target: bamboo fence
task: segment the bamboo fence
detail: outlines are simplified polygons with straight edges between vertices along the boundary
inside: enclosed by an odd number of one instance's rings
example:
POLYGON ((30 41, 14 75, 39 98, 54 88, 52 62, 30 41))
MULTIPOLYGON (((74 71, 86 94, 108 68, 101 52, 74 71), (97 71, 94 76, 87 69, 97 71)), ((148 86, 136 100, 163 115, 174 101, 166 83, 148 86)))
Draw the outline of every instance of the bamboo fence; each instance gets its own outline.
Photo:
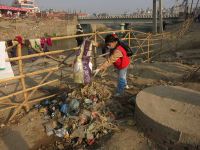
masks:
MULTIPOLYGON (((8 78, 0 80, 0 85, 7 84, 10 82, 16 81, 15 85, 16 84, 21 84, 22 88, 8 94, 0 97, 0 112, 4 112, 12 109, 14 110, 11 116, 8 120, 12 120, 24 107, 26 111, 29 111, 31 105, 39 102, 45 99, 51 98, 56 96, 56 94, 47 94, 44 96, 37 98, 33 98, 36 93, 40 88, 54 84, 60 82, 59 78, 47 81, 51 76, 55 72, 60 70, 65 64, 62 63, 65 61, 60 61, 52 55, 62 54, 69 51, 76 52, 80 47, 74 47, 69 49, 61 50, 53 50, 49 52, 38 51, 36 54, 22 56, 22 49, 20 44, 16 44, 17 48, 17 57, 9 58, 5 60, 8 62, 18 62, 18 68, 19 74, 13 77, 8 78), (25 72, 23 67, 25 62, 23 61, 32 58, 42 57, 40 56, 45 56, 58 62, 57 66, 47 68, 40 70, 29 72, 25 72), (36 86, 28 87, 25 79, 28 77, 34 77, 34 76, 43 74, 46 73, 46 74, 40 82, 36 86), (16 102, 10 99, 16 98, 19 94, 23 94, 23 97, 20 102, 16 102)), ((97 32, 86 34, 69 36, 57 37, 52 38, 53 41, 74 39, 79 36, 87 37, 96 42, 103 42, 104 38, 103 38, 106 34, 115 32, 116 33, 123 33, 121 38, 128 43, 130 47, 135 49, 135 53, 132 57, 133 63, 136 59, 141 57, 148 62, 150 62, 151 58, 156 54, 162 51, 163 44, 165 39, 169 39, 171 37, 170 33, 165 33, 154 35, 150 33, 146 33, 132 30, 114 30, 116 31, 97 32)), ((93 50, 94 58, 93 56, 94 69, 99 65, 97 63, 99 58, 109 54, 107 53, 102 55, 98 55, 96 46, 93 50)), ((5 50, 9 51, 13 47, 9 47, 5 50)), ((188 27, 189 22, 186 26, 188 27)))

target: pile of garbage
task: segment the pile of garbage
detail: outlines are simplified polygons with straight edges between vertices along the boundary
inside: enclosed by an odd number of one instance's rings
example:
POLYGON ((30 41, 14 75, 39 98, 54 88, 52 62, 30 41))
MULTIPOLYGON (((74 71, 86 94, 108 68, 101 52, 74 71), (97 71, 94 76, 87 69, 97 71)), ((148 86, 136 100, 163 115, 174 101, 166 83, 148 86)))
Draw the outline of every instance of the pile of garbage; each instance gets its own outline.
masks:
POLYGON ((42 101, 40 104, 35 105, 39 112, 43 114, 45 121, 44 125, 46 132, 48 136, 55 135, 56 137, 63 138, 65 142, 64 147, 70 146, 75 147, 80 145, 84 147, 89 146, 94 144, 96 140, 105 135, 119 129, 115 123, 115 115, 110 111, 108 107, 105 106, 106 101, 110 99, 112 93, 105 86, 95 82, 92 83, 84 87, 79 89, 75 89, 72 93, 68 93, 65 91, 55 99, 42 101))

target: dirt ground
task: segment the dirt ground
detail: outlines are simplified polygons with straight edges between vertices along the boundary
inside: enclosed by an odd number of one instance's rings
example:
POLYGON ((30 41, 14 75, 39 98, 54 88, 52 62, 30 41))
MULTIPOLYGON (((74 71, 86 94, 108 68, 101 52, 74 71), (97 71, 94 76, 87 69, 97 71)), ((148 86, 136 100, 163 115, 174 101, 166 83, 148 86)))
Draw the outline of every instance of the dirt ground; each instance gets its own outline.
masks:
MULTIPOLYGON (((88 149, 115 150, 149 150, 160 149, 156 142, 146 137, 137 125, 134 119, 134 103, 136 94, 143 89, 155 85, 178 85, 195 90, 200 91, 200 71, 186 81, 184 77, 196 67, 200 65, 199 57, 200 55, 200 24, 194 24, 187 34, 179 41, 178 50, 176 51, 170 51, 157 57, 150 63, 146 63, 136 62, 130 66, 128 76, 128 83, 132 89, 126 90, 124 98, 112 98, 108 103, 116 113, 118 123, 121 130, 105 137, 98 141, 96 141, 96 144, 88 149), (177 52, 181 52, 181 57, 177 56, 177 52)), ((58 140, 53 137, 48 137, 46 134, 43 126, 44 122, 40 113, 35 110, 31 110, 28 114, 19 113, 18 117, 22 119, 5 126, 2 123, 0 130, 0 150, 25 150, 29 149, 36 150, 42 145, 48 145, 58 140)), ((114 95, 117 74, 112 67, 106 73, 106 75, 102 77, 98 76, 94 80, 103 84, 107 85, 114 95)), ((69 74, 66 83, 70 83, 73 77, 69 74)))

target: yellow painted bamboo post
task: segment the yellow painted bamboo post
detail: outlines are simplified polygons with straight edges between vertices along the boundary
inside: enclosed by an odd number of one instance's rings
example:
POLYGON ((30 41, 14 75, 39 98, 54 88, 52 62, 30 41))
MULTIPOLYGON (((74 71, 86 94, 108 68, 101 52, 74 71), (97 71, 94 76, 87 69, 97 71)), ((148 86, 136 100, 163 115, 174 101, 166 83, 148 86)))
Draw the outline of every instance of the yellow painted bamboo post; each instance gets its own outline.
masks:
POLYGON ((148 64, 150 61, 150 39, 151 35, 148 36, 148 42, 147 40, 148 44, 148 64))
POLYGON ((129 30, 128 37, 128 42, 130 48, 131 45, 131 32, 129 30))
MULTIPOLYGON (((128 44, 130 48, 131 46, 131 31, 129 31, 128 36, 128 44)), ((134 58, 135 57, 131 57, 131 61, 133 62, 130 63, 134 63, 134 59, 133 61, 134 58)))
MULTIPOLYGON (((20 80, 22 85, 22 89, 25 90, 26 90, 25 80, 23 74, 23 63, 22 59, 19 59, 18 61, 19 73, 21 77, 20 80)), ((17 47, 17 54, 19 58, 22 56, 22 51, 21 44, 18 44, 17 47)), ((23 92, 24 96, 24 100, 26 100, 28 96, 27 92, 23 92)), ((29 111, 29 107, 26 102, 25 107, 26 111, 29 111)))
MULTIPOLYGON (((97 69, 97 49, 95 45, 94 50, 94 69, 97 69)), ((97 43, 97 32, 95 30, 95 34, 94 39, 95 43, 97 43)))

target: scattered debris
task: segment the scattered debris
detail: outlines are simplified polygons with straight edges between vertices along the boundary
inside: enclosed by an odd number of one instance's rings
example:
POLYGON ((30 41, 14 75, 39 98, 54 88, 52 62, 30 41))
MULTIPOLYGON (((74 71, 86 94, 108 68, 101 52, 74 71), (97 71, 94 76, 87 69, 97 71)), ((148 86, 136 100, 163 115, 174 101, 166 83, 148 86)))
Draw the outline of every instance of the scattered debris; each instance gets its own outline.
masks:
MULTIPOLYGON (((39 112, 43 114, 44 118, 46 121, 44 125, 46 133, 49 137, 53 135, 57 137, 61 138, 66 142, 62 143, 56 144, 57 149, 65 149, 70 146, 75 147, 79 146, 84 147, 92 145, 101 137, 114 131, 118 131, 119 130, 117 126, 114 122, 115 118, 114 114, 105 106, 105 101, 110 99, 112 93, 104 86, 96 82, 87 85, 83 88, 74 90, 72 93, 68 93, 65 91, 59 96, 55 99, 42 101, 41 103, 34 106, 39 112)), ((45 149, 44 147, 39 149, 45 149)))

